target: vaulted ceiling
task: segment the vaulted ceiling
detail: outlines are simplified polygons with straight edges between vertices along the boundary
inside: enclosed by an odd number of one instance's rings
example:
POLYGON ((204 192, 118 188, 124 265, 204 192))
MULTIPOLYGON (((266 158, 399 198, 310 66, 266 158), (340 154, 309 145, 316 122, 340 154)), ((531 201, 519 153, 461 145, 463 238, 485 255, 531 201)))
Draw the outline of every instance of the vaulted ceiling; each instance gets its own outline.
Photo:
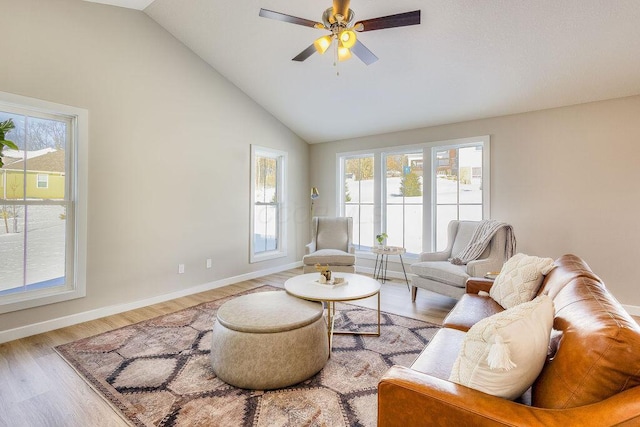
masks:
POLYGON ((315 54, 302 63, 291 60, 326 31, 259 17, 260 7, 320 22, 324 11, 333 4, 330 0, 289 1, 281 0, 188 0, 89 0, 142 10, 234 84, 306 141, 316 143, 549 108, 640 94, 640 0, 402 0, 396 1, 352 0, 350 6, 359 20, 421 9, 421 25, 358 33, 358 37, 380 60, 368 66, 355 57, 336 66, 330 49, 325 55, 315 54))

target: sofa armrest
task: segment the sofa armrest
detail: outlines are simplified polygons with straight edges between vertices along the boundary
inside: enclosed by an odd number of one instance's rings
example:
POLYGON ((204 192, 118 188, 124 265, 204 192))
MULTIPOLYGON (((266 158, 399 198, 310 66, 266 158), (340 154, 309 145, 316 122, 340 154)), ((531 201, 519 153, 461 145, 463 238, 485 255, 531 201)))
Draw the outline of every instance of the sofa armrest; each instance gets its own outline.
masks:
POLYGON ((576 408, 555 410, 532 407, 490 395, 401 366, 393 366, 381 379, 378 386, 378 427, 405 427, 415 425, 423 425, 427 420, 429 425, 440 426, 453 425, 494 426, 514 426, 519 425, 540 426, 597 425, 602 426, 623 425, 636 425, 640 420, 640 386, 630 389, 598 403, 576 408))
POLYGON ((466 280, 466 293, 473 294, 478 294, 480 291, 489 292, 494 282, 493 280, 479 277, 472 277, 466 280))
POLYGON ((504 262, 501 258, 496 258, 488 257, 490 258, 480 259, 474 260, 469 262, 466 269, 467 273, 472 277, 483 277, 486 273, 491 272, 499 272, 503 266, 504 262))

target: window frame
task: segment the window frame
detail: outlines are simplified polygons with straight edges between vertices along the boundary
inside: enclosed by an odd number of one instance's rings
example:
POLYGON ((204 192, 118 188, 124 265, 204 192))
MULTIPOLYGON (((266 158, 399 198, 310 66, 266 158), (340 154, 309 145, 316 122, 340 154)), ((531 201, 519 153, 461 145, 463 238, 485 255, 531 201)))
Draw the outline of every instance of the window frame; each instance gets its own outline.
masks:
MULTIPOLYGON (((337 189, 338 201, 336 205, 338 210, 337 216, 345 216, 347 203, 345 200, 345 183, 346 177, 345 160, 373 158, 374 170, 374 197, 373 202, 365 202, 367 203, 358 202, 359 210, 361 212, 360 206, 372 206, 374 217, 374 237, 376 233, 376 224, 379 220, 379 214, 376 208, 380 202, 380 184, 377 176, 380 172, 380 168, 377 166, 381 155, 372 151, 361 151, 363 152, 349 153, 344 156, 339 157, 337 168, 339 176, 337 189)), ((352 236, 353 245, 357 252, 365 252, 370 248, 362 245, 360 236, 352 236)), ((354 227, 360 231, 362 227, 354 222, 354 227)), ((356 206, 356 203, 351 204, 356 206)))
MULTIPOLYGON (((388 206, 402 206, 403 212, 403 225, 402 246, 406 248, 405 240, 406 224, 404 223, 407 206, 422 206, 424 220, 424 195, 426 192, 424 185, 424 147, 412 147, 414 148, 394 149, 389 149, 382 152, 380 162, 383 169, 381 172, 382 177, 381 190, 382 188, 380 222, 380 232, 388 232, 387 220, 388 214, 388 206), (420 152, 423 158, 422 163, 423 169, 422 200, 421 204, 415 203, 409 203, 405 202, 404 197, 402 203, 388 203, 387 172, 387 160, 388 156, 394 156, 399 155, 401 156, 408 155, 420 152)), ((419 254, 412 253, 407 249, 407 257, 415 257, 419 254)), ((422 225, 424 226, 424 221, 422 225)), ((424 239, 424 231, 423 236, 424 239)))
POLYGON ((69 123, 69 140, 65 149, 66 157, 65 180, 65 198, 63 202, 48 202, 35 200, 28 203, 24 200, 12 203, 27 206, 35 206, 60 204, 67 207, 65 222, 65 284, 39 289, 0 295, 0 314, 85 297, 86 293, 87 212, 88 158, 88 111, 84 109, 4 92, 0 92, 0 109, 9 113, 43 118, 52 117, 59 120, 63 119, 69 123))
MULTIPOLYGON (((435 152, 443 149, 464 148, 482 144, 483 149, 482 214, 483 219, 490 218, 490 136, 486 135, 429 142, 418 144, 385 147, 373 149, 336 153, 336 216, 345 216, 344 190, 345 180, 344 160, 351 158, 374 156, 374 236, 386 230, 385 217, 386 204, 384 200, 386 184, 386 156, 416 152, 421 150, 423 154, 422 197, 423 212, 422 216, 423 224, 422 237, 423 245, 422 252, 433 252, 436 246, 435 184, 435 152)), ((370 252, 368 247, 358 246, 356 250, 361 256, 370 252)), ((416 259, 418 255, 407 253, 406 257, 416 259)))
MULTIPOLYGON (((490 181, 490 136, 487 135, 478 137, 466 138, 448 141, 443 144, 434 146, 430 148, 430 162, 431 166, 430 181, 430 201, 431 207, 430 211, 431 219, 429 223, 429 237, 430 247, 427 251, 435 251, 437 246, 437 216, 436 211, 438 206, 436 202, 436 180, 434 178, 436 174, 437 162, 436 153, 445 149, 459 149, 473 147, 482 144, 483 149, 482 158, 482 219, 486 219, 490 218, 490 190, 491 186, 490 181)), ((457 202, 458 210, 460 206, 466 203, 457 202)))
POLYGON ((257 145, 251 144, 250 187, 250 255, 249 259, 250 263, 255 263, 285 257, 287 256, 287 233, 286 226, 287 222, 286 207, 286 180, 288 156, 287 152, 257 145), (256 188, 255 182, 256 172, 256 161, 257 157, 264 157, 276 159, 277 168, 276 177, 276 191, 277 199, 275 203, 269 204, 275 206, 277 211, 277 230, 276 234, 277 242, 276 249, 268 251, 256 252, 255 243, 255 208, 256 204, 255 200, 256 188))

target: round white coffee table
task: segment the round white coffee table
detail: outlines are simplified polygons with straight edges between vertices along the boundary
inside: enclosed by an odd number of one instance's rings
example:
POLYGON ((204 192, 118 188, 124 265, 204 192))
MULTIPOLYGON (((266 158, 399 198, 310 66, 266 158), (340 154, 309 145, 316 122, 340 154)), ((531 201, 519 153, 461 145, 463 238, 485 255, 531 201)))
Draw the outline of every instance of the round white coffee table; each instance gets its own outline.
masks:
POLYGON ((336 334, 367 335, 379 336, 381 320, 380 311, 380 291, 381 285, 378 281, 366 276, 349 273, 334 273, 334 277, 343 278, 347 284, 335 285, 319 284, 320 273, 311 273, 301 275, 288 279, 285 283, 284 288, 290 295, 307 300, 325 302, 327 305, 327 315, 329 347, 331 350, 332 336, 336 334), (335 308, 335 303, 362 299, 377 295, 377 332, 339 331, 334 330, 335 308))

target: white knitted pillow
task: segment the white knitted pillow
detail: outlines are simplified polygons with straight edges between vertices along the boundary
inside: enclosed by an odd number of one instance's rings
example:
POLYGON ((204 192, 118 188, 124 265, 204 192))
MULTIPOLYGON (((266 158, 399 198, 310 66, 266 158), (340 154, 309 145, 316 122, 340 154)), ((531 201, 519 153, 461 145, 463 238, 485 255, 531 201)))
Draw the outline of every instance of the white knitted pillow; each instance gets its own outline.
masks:
POLYGON ((547 355, 550 336, 554 315, 553 301, 546 295, 541 295, 535 299, 481 320, 469 329, 464 339, 460 353, 454 363, 449 380, 456 383, 496 396, 512 400, 521 396, 533 383, 543 368, 547 355))
POLYGON ((503 266, 501 270, 489 292, 490 296, 499 304, 506 309, 513 307, 524 302, 531 301, 536 294, 542 283, 544 275, 548 274, 555 266, 552 258, 542 258, 518 253, 509 259, 503 266))

